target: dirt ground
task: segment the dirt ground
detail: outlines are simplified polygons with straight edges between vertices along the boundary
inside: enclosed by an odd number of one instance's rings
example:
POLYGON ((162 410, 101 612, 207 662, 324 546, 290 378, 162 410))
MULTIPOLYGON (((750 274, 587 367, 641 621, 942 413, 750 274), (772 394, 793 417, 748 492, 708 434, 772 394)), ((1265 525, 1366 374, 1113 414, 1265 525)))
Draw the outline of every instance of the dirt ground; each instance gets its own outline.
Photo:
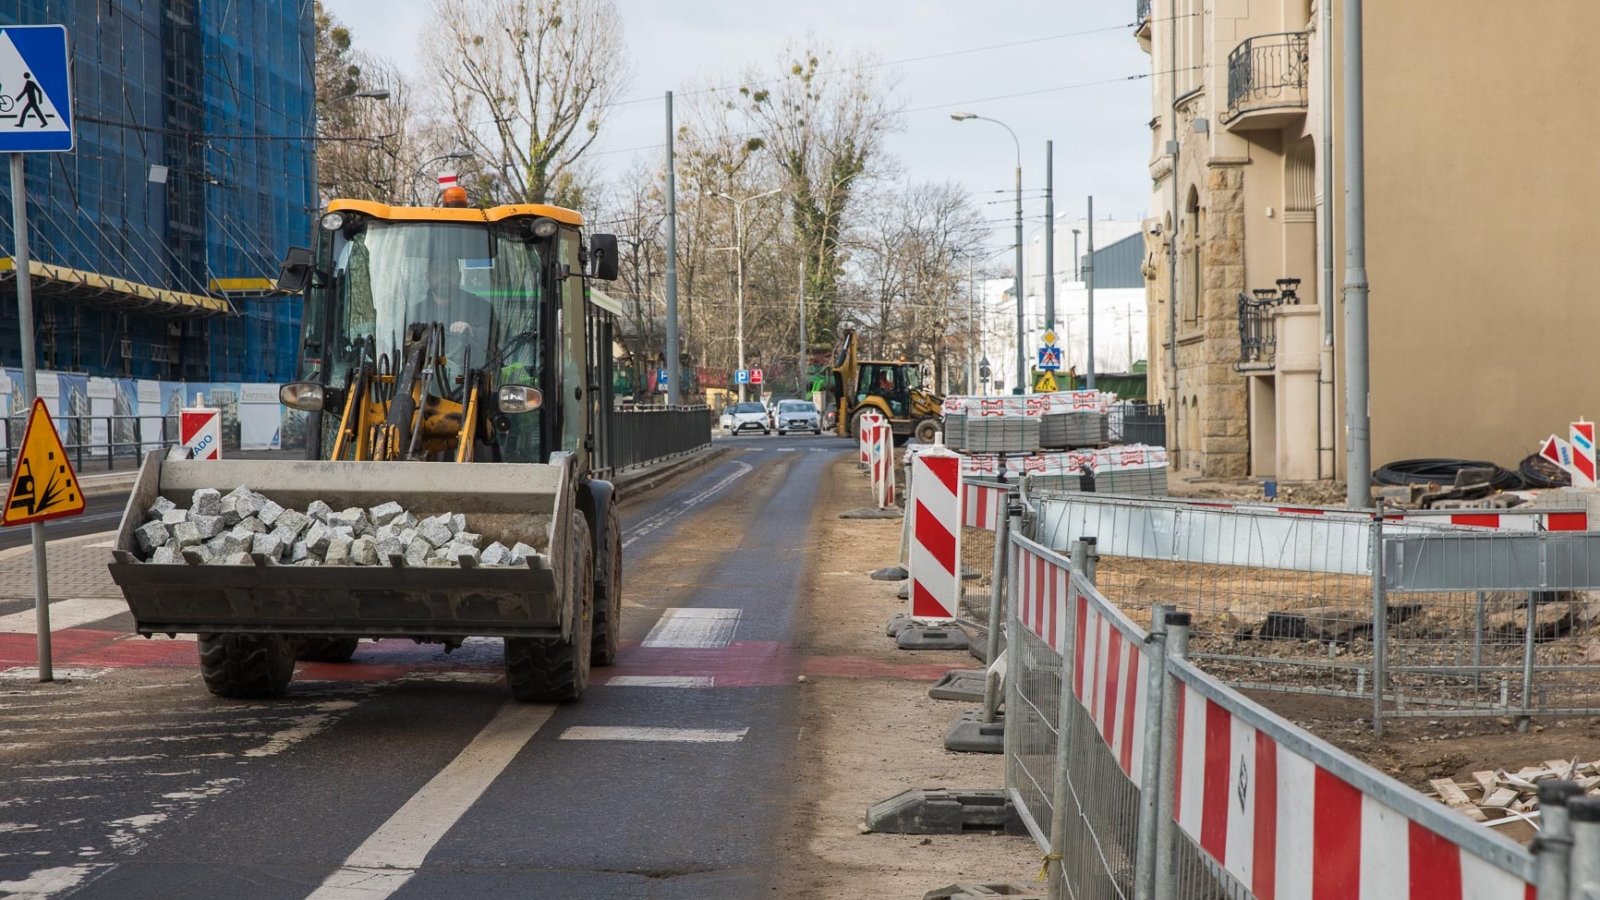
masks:
POLYGON ((957 882, 1004 882, 1029 886, 1039 867, 1039 855, 1029 838, 985 835, 912 836, 859 833, 866 806, 910 788, 1001 788, 1003 777, 1000 755, 954 754, 943 749, 944 732, 953 718, 971 705, 927 698, 927 690, 937 673, 949 668, 974 668, 977 664, 967 653, 899 651, 884 633, 884 622, 905 603, 895 598, 899 583, 869 581, 868 572, 896 562, 900 521, 840 520, 838 513, 864 505, 869 486, 848 457, 836 463, 823 483, 813 525, 815 565, 800 651, 809 657, 806 693, 801 712, 802 759, 796 782, 798 807, 781 852, 779 888, 782 897, 836 900, 922 896, 925 892, 957 882), (851 670, 852 678, 817 673, 851 670))
MULTIPOLYGON (((1242 501, 1254 500, 1265 501, 1262 478, 1211 478, 1173 468, 1168 474, 1169 491, 1171 496, 1242 501)), ((1309 482, 1279 482, 1275 502, 1298 504, 1343 506, 1346 499, 1345 487, 1336 481, 1313 481, 1309 482)))

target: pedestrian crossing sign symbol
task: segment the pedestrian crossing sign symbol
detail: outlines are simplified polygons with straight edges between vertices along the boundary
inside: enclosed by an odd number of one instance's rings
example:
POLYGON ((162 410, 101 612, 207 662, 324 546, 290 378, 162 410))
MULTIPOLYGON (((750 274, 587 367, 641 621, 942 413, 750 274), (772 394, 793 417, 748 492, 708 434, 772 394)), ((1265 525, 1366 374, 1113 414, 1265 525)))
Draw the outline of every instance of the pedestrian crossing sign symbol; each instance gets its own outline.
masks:
POLYGON ((27 152, 62 152, 72 150, 74 145, 71 88, 66 29, 61 24, 0 27, 0 153, 27 152))
POLYGON ((1053 344, 1048 344, 1038 350, 1038 369, 1049 372, 1061 370, 1061 351, 1059 347, 1053 344))
POLYGON ((78 480, 43 399, 36 399, 29 417, 0 524, 4 526, 22 525, 81 514, 86 506, 78 480))

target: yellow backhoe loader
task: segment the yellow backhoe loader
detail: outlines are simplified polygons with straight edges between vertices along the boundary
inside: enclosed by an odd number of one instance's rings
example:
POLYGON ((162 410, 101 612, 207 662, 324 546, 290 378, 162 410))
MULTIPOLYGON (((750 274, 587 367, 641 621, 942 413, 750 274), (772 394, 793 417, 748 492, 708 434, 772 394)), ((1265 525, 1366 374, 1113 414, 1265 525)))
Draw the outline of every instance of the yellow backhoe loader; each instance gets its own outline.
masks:
POLYGON ((306 459, 284 461, 172 460, 153 453, 144 463, 116 540, 111 573, 126 597, 139 633, 196 633, 203 680, 213 693, 230 698, 283 694, 299 659, 348 660, 360 639, 406 638, 453 647, 471 635, 503 638, 510 691, 520 701, 572 701, 584 694, 592 665, 608 665, 617 657, 621 602, 621 541, 611 483, 591 474, 601 456, 609 381, 608 312, 589 301, 588 280, 616 278, 616 236, 583 233, 583 218, 574 211, 541 204, 468 208, 464 191, 450 187, 436 207, 405 207, 360 200, 333 200, 315 224, 311 249, 290 249, 278 283, 281 292, 305 294, 299 380, 282 388, 281 402, 309 415, 306 459), (411 514, 456 521, 458 531, 508 546, 522 544, 513 564, 484 565, 471 558, 420 561, 394 552, 365 565, 308 564, 254 551, 221 566, 188 546, 176 563, 147 561, 138 535, 152 505, 186 507, 204 488, 226 493, 242 486, 284 509, 367 509, 397 503, 411 514))
POLYGON ((854 436, 859 433, 860 418, 867 409, 875 410, 887 419, 896 438, 902 441, 913 434, 920 443, 931 443, 942 428, 942 398, 923 387, 921 366, 907 361, 857 360, 857 332, 846 328, 834 353, 832 390, 837 406, 835 429, 840 436, 854 436))

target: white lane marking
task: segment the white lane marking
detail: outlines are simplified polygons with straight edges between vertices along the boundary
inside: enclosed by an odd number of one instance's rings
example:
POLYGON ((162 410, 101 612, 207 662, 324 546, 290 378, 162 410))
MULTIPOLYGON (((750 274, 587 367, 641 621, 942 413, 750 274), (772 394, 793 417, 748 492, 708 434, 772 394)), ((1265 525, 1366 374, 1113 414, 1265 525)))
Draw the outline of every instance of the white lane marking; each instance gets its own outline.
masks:
MULTIPOLYGON (((81 598, 75 599, 52 600, 49 607, 52 632, 85 625, 128 612, 126 601, 120 598, 81 598)), ((36 612, 31 606, 25 610, 0 617, 0 633, 36 633, 36 612)))
POLYGON ((53 867, 34 871, 20 881, 0 881, 0 894, 11 900, 43 900, 56 894, 77 887, 97 870, 108 868, 108 864, 84 864, 67 867, 53 867))
POLYGON ((615 687, 684 688, 714 688, 715 680, 714 676, 633 675, 620 675, 611 677, 604 686, 615 687))
POLYGON ((493 720, 450 762, 348 857, 340 868, 329 875, 307 900, 380 900, 395 893, 413 876, 433 847, 476 801, 553 714, 555 706, 514 703, 505 704, 493 720))
POLYGON ((644 647, 688 649, 706 649, 725 648, 732 640, 742 612, 738 609, 698 608, 671 608, 664 611, 643 642, 644 647))
POLYGON ((560 735, 560 740, 587 741, 681 742, 692 743, 716 743, 741 741, 747 734, 749 728, 733 729, 708 729, 616 726, 571 726, 560 735))
POLYGON ((783 447, 779 448, 776 448, 777 452, 796 452, 796 448, 790 447, 783 447))
POLYGON ((631 535, 621 544, 625 548, 630 546, 640 538, 685 514, 691 509, 710 498, 753 470, 752 466, 741 461, 736 461, 737 470, 702 492, 688 498, 679 504, 624 530, 624 535, 631 535))

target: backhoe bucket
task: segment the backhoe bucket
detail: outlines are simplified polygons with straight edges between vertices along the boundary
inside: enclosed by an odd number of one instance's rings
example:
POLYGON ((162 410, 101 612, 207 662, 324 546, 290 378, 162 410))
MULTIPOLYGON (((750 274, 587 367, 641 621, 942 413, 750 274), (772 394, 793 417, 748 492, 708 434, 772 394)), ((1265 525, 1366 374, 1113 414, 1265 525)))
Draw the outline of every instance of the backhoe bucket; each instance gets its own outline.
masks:
POLYGON ((571 462, 545 465, 474 463, 275 461, 175 461, 152 454, 145 461, 117 535, 111 574, 124 593, 140 633, 278 633, 433 639, 472 636, 567 637, 570 629, 565 578, 573 491, 571 462), (225 493, 243 485, 289 509, 303 509, 319 498, 334 509, 369 508, 394 500, 420 518, 447 512, 465 514, 468 529, 509 547, 520 541, 538 549, 523 567, 411 567, 386 559, 377 566, 334 565, 292 566, 257 557, 253 565, 198 565, 139 563, 134 533, 159 495, 187 508, 196 490, 210 487, 225 493))

